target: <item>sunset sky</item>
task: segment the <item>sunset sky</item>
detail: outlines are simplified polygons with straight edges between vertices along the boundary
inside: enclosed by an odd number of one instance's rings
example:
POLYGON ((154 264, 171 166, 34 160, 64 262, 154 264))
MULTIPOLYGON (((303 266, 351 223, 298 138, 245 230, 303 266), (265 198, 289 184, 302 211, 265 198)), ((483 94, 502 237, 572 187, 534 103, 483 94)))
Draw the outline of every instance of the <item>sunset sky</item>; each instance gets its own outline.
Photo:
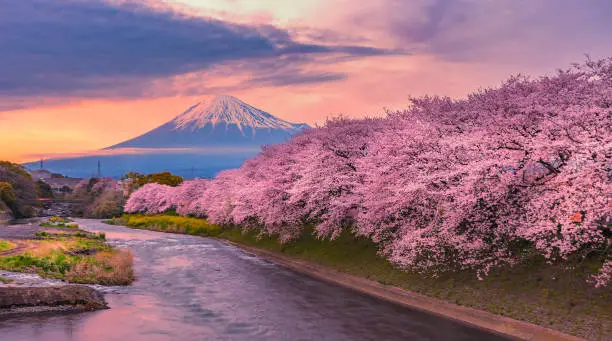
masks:
POLYGON ((607 0, 226 0, 52 0, 0 0, 0 158, 16 162, 99 149, 138 135, 165 122, 205 96, 216 94, 230 94, 285 120, 315 124, 338 114, 355 117, 381 114, 385 108, 397 109, 406 107, 410 95, 436 94, 458 97, 483 87, 494 86, 512 74, 543 75, 585 60, 585 53, 596 59, 611 56, 612 2, 607 0))

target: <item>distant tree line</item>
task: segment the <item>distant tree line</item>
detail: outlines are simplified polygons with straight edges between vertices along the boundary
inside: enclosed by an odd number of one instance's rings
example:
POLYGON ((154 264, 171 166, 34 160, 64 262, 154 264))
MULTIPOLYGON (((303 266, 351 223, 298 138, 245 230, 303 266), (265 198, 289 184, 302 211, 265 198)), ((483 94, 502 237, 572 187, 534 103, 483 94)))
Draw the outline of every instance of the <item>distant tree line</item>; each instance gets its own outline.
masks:
POLYGON ((147 184, 153 183, 168 186, 178 186, 183 182, 183 178, 179 176, 166 172, 147 174, 141 174, 137 172, 131 172, 126 174, 121 178, 122 182, 116 180, 111 178, 91 178, 82 180, 68 197, 78 201, 74 210, 74 215, 92 218, 111 218, 122 214, 125 201, 131 192, 147 184))
POLYGON ((175 175, 167 171, 162 172, 147 174, 142 174, 138 172, 129 172, 124 175, 121 179, 125 182, 128 187, 128 193, 131 193, 137 189, 147 184, 151 183, 155 183, 172 187, 176 187, 183 183, 184 180, 181 176, 175 175))

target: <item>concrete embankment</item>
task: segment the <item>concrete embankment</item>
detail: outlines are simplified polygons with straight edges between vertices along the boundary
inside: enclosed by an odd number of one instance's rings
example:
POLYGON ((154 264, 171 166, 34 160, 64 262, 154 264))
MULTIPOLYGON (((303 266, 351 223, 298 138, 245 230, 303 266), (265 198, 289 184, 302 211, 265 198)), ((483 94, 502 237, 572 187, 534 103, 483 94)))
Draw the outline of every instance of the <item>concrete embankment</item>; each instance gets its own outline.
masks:
POLYGON ((224 240, 225 242, 292 270, 323 280, 392 302, 415 309, 421 310, 468 324, 494 332, 514 337, 523 340, 554 341, 578 341, 584 339, 562 333, 557 331, 532 324, 474 309, 460 306, 404 290, 396 287, 384 285, 367 279, 342 273, 329 268, 269 251, 256 248, 224 240))

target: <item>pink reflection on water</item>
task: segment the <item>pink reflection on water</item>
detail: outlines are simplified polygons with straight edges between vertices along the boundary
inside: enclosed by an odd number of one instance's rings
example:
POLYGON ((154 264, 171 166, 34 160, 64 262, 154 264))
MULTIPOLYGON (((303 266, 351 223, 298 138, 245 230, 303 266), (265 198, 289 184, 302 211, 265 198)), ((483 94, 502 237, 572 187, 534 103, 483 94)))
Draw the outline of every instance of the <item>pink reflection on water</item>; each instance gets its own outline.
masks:
POLYGON ((179 256, 172 256, 167 258, 163 260, 163 263, 157 264, 155 267, 159 269, 167 269, 184 268, 188 267, 193 264, 193 260, 192 262, 187 256, 181 255, 177 255, 179 256))
POLYGON ((172 326, 159 308, 159 302, 153 296, 131 295, 109 295, 107 298, 112 309, 98 312, 93 316, 85 320, 85 322, 81 327, 79 340, 129 340, 138 341, 142 340, 151 341, 162 341, 175 339, 172 336, 172 326), (139 332, 135 335, 134 330, 139 332))
POLYGON ((0 341, 32 341, 36 340, 53 341, 158 341, 181 340, 183 331, 188 328, 184 325, 172 324, 172 309, 166 310, 160 302, 152 296, 136 295, 106 295, 111 309, 88 313, 33 316, 27 316, 12 318, 4 321, 0 320, 0 329, 4 329, 0 335, 0 341))

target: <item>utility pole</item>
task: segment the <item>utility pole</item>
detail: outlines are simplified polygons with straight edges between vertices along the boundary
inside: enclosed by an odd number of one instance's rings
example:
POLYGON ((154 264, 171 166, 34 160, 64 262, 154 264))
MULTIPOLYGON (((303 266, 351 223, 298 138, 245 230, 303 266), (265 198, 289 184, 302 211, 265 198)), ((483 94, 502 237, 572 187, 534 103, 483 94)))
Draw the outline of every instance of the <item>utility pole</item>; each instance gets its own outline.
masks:
POLYGON ((101 168, 101 164, 100 160, 98 160, 97 167, 97 178, 101 178, 102 177, 101 168))
POLYGON ((43 170, 43 158, 41 158, 40 161, 40 170, 43 170))

